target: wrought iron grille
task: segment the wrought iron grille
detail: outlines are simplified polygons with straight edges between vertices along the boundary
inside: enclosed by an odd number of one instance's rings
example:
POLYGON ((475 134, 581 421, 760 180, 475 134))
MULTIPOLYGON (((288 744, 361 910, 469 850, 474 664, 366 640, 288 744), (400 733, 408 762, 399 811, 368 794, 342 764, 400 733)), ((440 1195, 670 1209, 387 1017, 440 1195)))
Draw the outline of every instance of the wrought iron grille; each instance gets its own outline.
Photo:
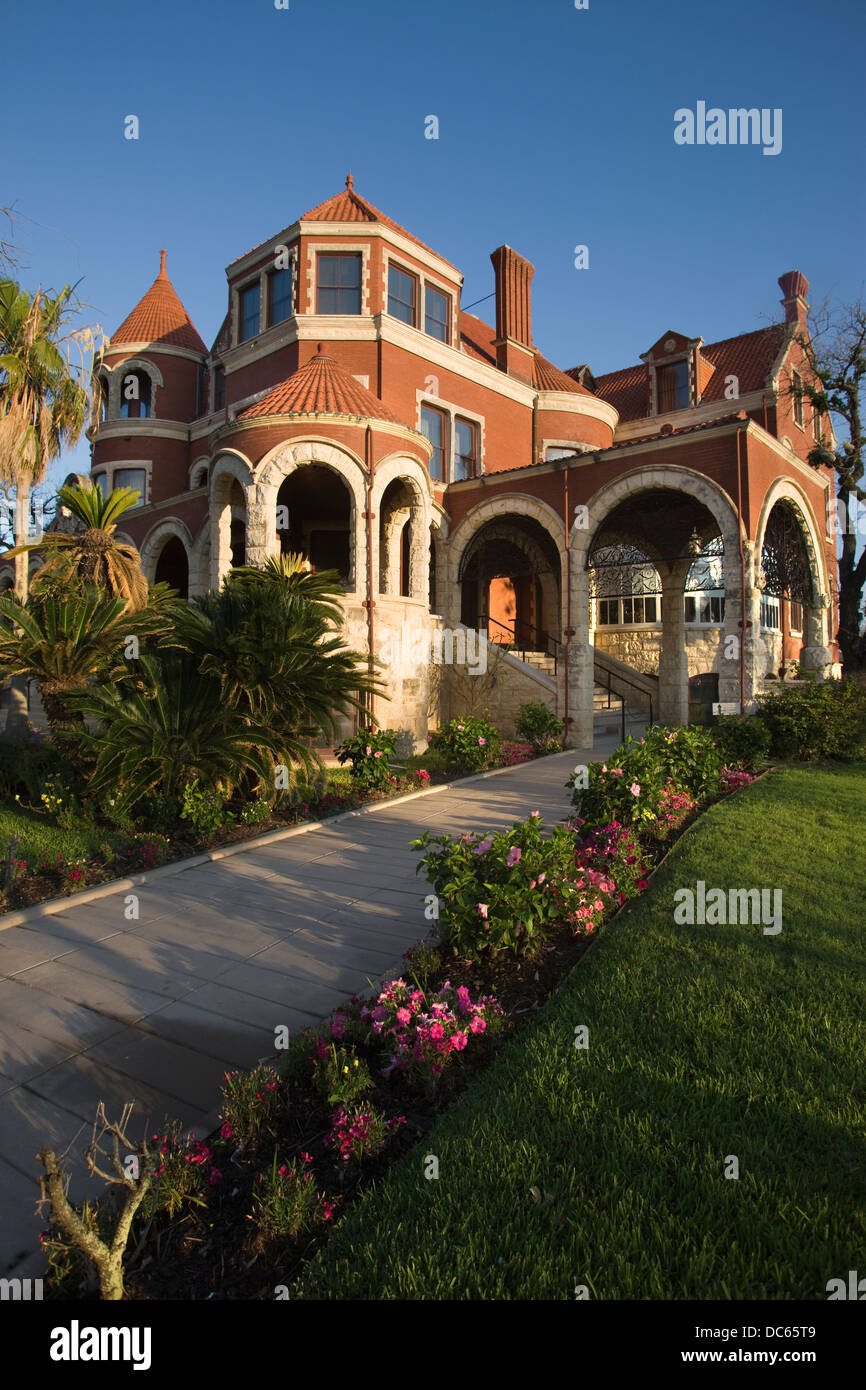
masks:
POLYGON ((684 592, 724 591, 724 540, 720 534, 704 546, 699 556, 689 570, 684 587, 684 592))
POLYGON ((628 545, 598 547, 589 559, 590 591, 593 598, 615 598, 662 594, 661 581, 657 571, 648 557, 636 548, 628 545))
POLYGON ((768 596, 791 599, 806 604, 813 603, 813 589, 809 555, 803 530, 794 508, 781 501, 773 507, 767 522, 761 556, 761 569, 764 579, 763 592, 768 596))

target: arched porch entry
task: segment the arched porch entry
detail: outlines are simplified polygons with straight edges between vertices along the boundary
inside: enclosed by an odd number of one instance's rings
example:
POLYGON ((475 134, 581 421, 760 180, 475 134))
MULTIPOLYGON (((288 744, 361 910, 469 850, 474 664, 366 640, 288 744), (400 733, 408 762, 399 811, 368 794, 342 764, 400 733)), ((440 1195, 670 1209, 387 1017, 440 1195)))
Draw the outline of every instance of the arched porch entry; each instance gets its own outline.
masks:
POLYGON ((828 616, 831 604, 823 567, 817 528, 807 505, 791 485, 776 485, 768 494, 759 524, 759 541, 755 548, 757 604, 757 628, 767 675, 784 674, 787 663, 796 658, 803 668, 825 676, 833 658, 829 648, 828 616))
POLYGON ((330 469, 320 464, 311 463, 297 468, 284 478, 277 492, 277 535, 282 553, 300 553, 310 562, 315 570, 336 570, 346 588, 350 587, 352 564, 352 498, 344 479, 330 469))
POLYGON ((687 723, 689 711, 689 662, 686 627, 704 617, 702 664, 719 675, 719 699, 732 703, 739 697, 742 600, 739 570, 739 538, 736 510, 724 490, 696 473, 668 468, 638 470, 601 489, 588 503, 588 514, 594 524, 584 530, 576 526, 571 531, 571 568, 573 640, 569 645, 569 738, 579 746, 592 746, 596 647, 611 647, 600 635, 627 629, 631 645, 614 653, 637 672, 658 674, 657 720, 674 726, 687 723))
POLYGON ((556 543, 540 522, 529 516, 505 514, 482 523, 465 548, 459 561, 460 621, 470 628, 485 630, 490 641, 519 650, 555 656, 561 641, 561 562, 556 543))
POLYGON ((140 552, 142 570, 149 584, 165 582, 177 590, 182 598, 187 599, 190 595, 190 557, 192 550, 192 539, 186 525, 175 517, 157 523, 147 535, 141 545, 140 552))
POLYGON ((219 588, 223 578, 230 569, 250 562, 248 539, 248 510, 247 501, 252 485, 252 475, 248 462, 238 453, 226 453, 217 457, 211 471, 209 504, 210 522, 210 588, 219 588))

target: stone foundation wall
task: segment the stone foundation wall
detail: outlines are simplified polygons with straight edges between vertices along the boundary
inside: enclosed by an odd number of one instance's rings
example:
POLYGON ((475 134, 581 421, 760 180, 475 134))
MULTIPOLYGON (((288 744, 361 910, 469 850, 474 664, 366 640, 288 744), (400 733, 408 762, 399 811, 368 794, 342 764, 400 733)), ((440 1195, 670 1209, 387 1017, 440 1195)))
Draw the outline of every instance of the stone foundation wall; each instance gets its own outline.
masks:
MULTIPOLYGON (((657 629, 600 629, 595 631, 592 641, 596 647, 625 662, 641 673, 658 675, 663 633, 657 629)), ((689 676, 715 670, 722 671, 729 664, 723 661, 721 628, 706 629, 686 627, 686 651, 689 676)))

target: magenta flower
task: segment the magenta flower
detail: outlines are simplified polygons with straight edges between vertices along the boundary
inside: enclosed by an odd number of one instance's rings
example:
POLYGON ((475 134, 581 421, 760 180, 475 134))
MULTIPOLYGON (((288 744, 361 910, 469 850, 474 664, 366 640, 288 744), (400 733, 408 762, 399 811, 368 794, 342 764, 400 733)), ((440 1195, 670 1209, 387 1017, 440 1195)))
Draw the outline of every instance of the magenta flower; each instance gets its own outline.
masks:
POLYGON ((492 845, 492 839, 486 838, 476 846, 473 852, 479 856, 487 853, 492 845))
POLYGON ((514 867, 520 860, 522 856, 522 852, 520 848, 516 846, 512 846, 509 851, 506 863, 509 868, 514 867))

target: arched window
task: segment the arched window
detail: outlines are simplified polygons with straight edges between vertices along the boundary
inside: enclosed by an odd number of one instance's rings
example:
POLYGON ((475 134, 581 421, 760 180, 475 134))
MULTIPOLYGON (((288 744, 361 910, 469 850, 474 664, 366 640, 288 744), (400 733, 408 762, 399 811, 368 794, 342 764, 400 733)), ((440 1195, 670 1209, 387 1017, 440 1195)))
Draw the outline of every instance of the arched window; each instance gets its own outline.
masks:
POLYGON ((145 372, 137 370, 122 374, 120 389, 120 418, 128 419, 150 418, 152 411, 152 386, 150 376, 145 372))

